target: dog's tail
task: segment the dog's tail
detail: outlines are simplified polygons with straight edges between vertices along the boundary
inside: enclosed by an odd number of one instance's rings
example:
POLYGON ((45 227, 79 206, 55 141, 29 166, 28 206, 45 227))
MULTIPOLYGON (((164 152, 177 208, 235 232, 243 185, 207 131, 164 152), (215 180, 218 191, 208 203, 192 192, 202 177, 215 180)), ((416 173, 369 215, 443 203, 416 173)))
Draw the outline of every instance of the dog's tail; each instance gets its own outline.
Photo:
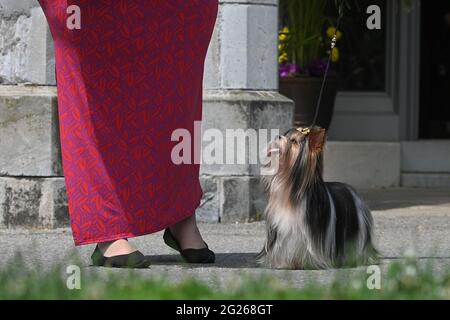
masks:
POLYGON ((362 199, 355 189, 349 185, 345 185, 350 191, 354 199, 357 209, 357 213, 362 221, 361 229, 362 228, 366 229, 364 231, 365 236, 361 243, 362 245, 362 251, 361 264, 377 264, 379 261, 379 252, 375 246, 373 242, 373 235, 374 223, 372 214, 370 209, 366 203, 362 199))

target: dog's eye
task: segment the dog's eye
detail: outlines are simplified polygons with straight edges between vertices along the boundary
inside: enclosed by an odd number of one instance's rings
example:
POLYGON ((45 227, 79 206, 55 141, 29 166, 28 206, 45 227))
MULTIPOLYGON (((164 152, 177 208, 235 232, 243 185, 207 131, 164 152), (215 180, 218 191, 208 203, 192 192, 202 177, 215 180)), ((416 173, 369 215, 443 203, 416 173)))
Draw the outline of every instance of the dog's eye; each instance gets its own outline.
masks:
POLYGON ((297 140, 293 139, 289 140, 291 141, 291 143, 297 144, 297 140))

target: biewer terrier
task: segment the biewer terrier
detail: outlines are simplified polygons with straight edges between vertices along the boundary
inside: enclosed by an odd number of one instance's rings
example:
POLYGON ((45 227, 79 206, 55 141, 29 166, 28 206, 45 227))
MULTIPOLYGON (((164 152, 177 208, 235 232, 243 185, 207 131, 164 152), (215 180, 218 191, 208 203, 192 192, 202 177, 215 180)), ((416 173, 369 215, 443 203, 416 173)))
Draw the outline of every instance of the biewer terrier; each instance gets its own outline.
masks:
POLYGON ((266 189, 268 193, 268 204, 265 211, 267 238, 263 249, 258 256, 258 261, 268 267, 288 269, 324 269, 348 266, 362 265, 376 262, 378 254, 372 243, 372 232, 373 220, 370 210, 351 186, 336 182, 323 182, 323 149, 326 138, 325 128, 313 127, 311 128, 293 128, 270 143, 267 154, 270 161, 278 161, 276 172, 265 177, 266 189))

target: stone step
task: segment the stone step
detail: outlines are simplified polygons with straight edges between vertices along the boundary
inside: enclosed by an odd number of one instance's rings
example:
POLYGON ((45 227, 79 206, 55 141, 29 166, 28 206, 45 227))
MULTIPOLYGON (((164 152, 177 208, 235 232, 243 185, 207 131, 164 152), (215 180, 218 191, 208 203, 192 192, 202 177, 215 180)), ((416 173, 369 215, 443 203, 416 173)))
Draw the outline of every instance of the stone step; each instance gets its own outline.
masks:
MULTIPOLYGON (((68 225, 68 213, 63 174, 61 166, 57 111, 56 88, 46 86, 0 86, 0 177, 0 228, 22 227, 33 228, 38 227, 53 228, 68 225)), ((200 221, 211 222, 230 222, 256 220, 262 217, 265 204, 265 198, 258 176, 247 166, 212 166, 202 166, 201 177, 204 194, 201 205, 197 211, 200 221)), ((325 152, 325 179, 346 182, 358 188, 377 188, 400 186, 400 176, 401 150, 400 143, 384 142, 354 142, 328 141, 325 152)), ((223 132, 228 128, 277 128, 284 122, 286 127, 292 114, 292 106, 288 100, 272 92, 266 92, 206 90, 204 96, 205 115, 203 121, 203 130, 215 128, 223 132)))
MULTIPOLYGON (((410 172, 408 173, 402 173, 401 178, 401 185, 405 187, 414 187, 418 188, 429 187, 450 187, 450 173, 441 173, 419 172, 414 173, 410 172)), ((450 189, 449 192, 450 195, 450 189)))
POLYGON ((329 141, 326 145, 324 159, 324 172, 325 180, 330 181, 339 181, 348 183, 358 188, 379 188, 396 187, 400 185, 400 176, 401 170, 400 166, 401 160, 401 150, 400 143, 392 142, 372 142, 366 141, 362 142, 352 141, 329 141))
POLYGON ((432 173, 436 174, 441 173, 450 173, 450 140, 420 140, 418 141, 405 141, 401 143, 402 153, 402 171, 405 173, 432 173))

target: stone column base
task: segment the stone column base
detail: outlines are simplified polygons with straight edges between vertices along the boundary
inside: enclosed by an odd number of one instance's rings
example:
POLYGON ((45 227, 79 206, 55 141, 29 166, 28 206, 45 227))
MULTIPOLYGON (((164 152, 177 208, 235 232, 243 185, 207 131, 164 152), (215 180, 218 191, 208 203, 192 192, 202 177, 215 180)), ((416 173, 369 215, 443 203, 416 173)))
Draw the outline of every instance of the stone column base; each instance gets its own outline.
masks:
MULTIPOLYGON (((265 205, 265 197, 260 174, 259 165, 247 163, 243 164, 230 164, 225 161, 221 164, 206 164, 202 161, 201 178, 204 194, 201 206, 197 210, 199 221, 216 222, 245 222, 258 220, 262 218, 265 205)), ((233 90, 206 90, 204 96, 204 113, 202 127, 203 137, 207 130, 213 130, 226 138, 230 131, 239 130, 247 131, 252 130, 258 132, 262 129, 268 131, 275 130, 282 133, 292 126, 294 107, 293 102, 275 91, 233 90)), ((223 160, 230 150, 224 142, 223 151, 223 160)), ((249 160, 249 151, 247 143, 245 153, 245 160, 249 160)), ((231 152, 236 153, 243 150, 236 145, 231 152)), ((203 140, 203 149, 212 142, 203 140)), ((264 141, 264 148, 268 141, 264 141)))
MULTIPOLYGON (((0 228, 24 227, 29 228, 56 228, 69 226, 66 189, 62 172, 55 89, 51 87, 0 86, 0 121, 3 125, 0 129, 0 133, 3 138, 0 143, 4 152, 0 154, 0 228)), ((257 166, 245 164, 239 165, 213 165, 202 165, 201 180, 205 195, 197 212, 200 221, 213 222, 246 222, 260 219, 264 210, 265 198, 257 166)), ((204 110, 202 130, 215 129, 225 133, 227 129, 277 129, 282 132, 291 126, 293 115, 293 102, 274 91, 226 90, 206 90, 204 96, 204 110)))
POLYGON ((63 177, 42 178, 36 177, 30 178, 8 177, 0 177, 0 228, 57 228, 69 226, 69 221, 65 183, 63 177))

